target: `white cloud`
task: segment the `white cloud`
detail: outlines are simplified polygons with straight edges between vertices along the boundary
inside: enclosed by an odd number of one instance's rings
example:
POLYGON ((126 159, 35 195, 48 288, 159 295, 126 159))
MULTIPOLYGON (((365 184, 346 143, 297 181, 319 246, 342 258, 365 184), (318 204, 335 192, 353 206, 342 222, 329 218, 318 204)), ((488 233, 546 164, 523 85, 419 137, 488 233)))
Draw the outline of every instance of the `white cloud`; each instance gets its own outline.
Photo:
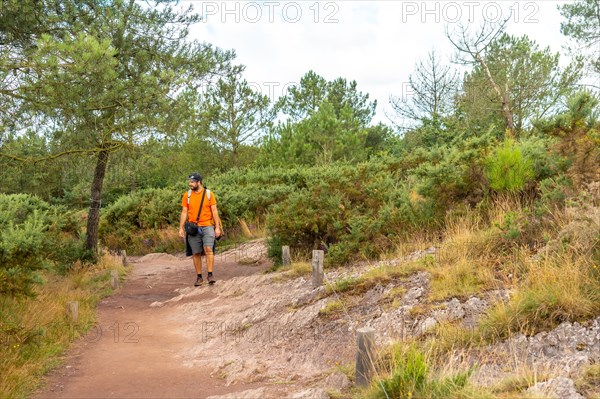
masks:
POLYGON ((496 18, 499 10, 502 17, 512 15, 508 29, 509 33, 519 35, 526 34, 544 47, 549 45, 556 52, 566 40, 560 33, 561 17, 555 6, 565 2, 547 1, 517 1, 512 2, 492 1, 213 1, 191 1, 197 11, 206 13, 205 21, 192 28, 192 36, 225 49, 235 49, 238 55, 237 62, 246 65, 245 78, 262 86, 266 95, 276 81, 279 85, 273 93, 280 96, 282 87, 292 82, 298 82, 307 71, 312 69, 329 80, 339 77, 357 81, 359 90, 367 93, 379 103, 376 121, 388 122, 383 110, 389 110, 388 99, 391 94, 400 95, 402 88, 417 61, 425 56, 433 47, 442 56, 451 57, 452 47, 444 33, 444 27, 461 13, 463 20, 471 16, 475 28, 485 17, 496 18))

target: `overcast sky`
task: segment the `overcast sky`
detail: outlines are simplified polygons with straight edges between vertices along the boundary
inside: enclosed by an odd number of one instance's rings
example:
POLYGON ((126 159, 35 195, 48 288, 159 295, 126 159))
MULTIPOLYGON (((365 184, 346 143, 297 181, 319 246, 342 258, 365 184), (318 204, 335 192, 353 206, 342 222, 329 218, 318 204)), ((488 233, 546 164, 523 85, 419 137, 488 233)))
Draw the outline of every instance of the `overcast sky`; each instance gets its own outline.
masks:
POLYGON ((384 113, 390 112, 389 95, 403 95, 409 75, 418 60, 424 58, 433 48, 449 62, 453 51, 445 33, 445 26, 454 27, 457 22, 471 20, 474 27, 485 20, 492 21, 511 16, 507 32, 516 35, 526 34, 544 47, 549 45, 553 51, 562 51, 561 46, 567 42, 560 32, 560 23, 563 19, 557 9, 558 1, 316 1, 195 1, 182 1, 183 7, 192 4, 197 12, 204 16, 204 21, 193 28, 191 36, 224 49, 234 49, 237 54, 237 62, 246 66, 244 77, 264 93, 275 99, 281 95, 286 85, 297 83, 307 71, 312 70, 329 80, 339 77, 357 81, 359 90, 378 101, 376 121, 389 122, 384 113))

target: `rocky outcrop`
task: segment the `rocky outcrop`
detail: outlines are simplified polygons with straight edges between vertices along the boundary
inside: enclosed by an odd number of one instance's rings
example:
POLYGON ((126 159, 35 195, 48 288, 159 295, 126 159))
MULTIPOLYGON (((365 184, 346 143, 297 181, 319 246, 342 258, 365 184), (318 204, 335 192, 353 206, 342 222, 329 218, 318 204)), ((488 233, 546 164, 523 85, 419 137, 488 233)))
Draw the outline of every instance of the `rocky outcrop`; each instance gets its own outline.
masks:
POLYGON ((545 382, 540 382, 529 388, 526 392, 534 397, 557 399, 586 399, 576 391, 574 382, 570 379, 562 377, 551 379, 545 382))
MULTIPOLYGON (((334 364, 353 362, 356 349, 355 330, 360 327, 373 327, 376 331, 376 344, 382 345, 396 340, 422 336, 447 323, 460 324, 467 328, 474 328, 482 314, 497 302, 509 300, 510 292, 506 290, 489 291, 466 298, 455 298, 433 303, 428 300, 430 274, 421 270, 405 278, 397 278, 373 286, 363 294, 347 295, 339 293, 330 294, 323 286, 314 290, 308 276, 285 280, 272 274, 233 278, 213 287, 210 296, 203 296, 202 290, 180 290, 174 298, 152 306, 174 306, 190 322, 186 333, 196 344, 180 356, 189 367, 209 367, 228 384, 239 382, 277 382, 288 385, 293 398, 328 398, 327 389, 343 391, 351 384, 348 377, 338 372, 331 374, 334 364), (332 301, 342 301, 343 310, 321 314, 321 310, 332 301)), ((586 323, 564 323, 554 330, 529 337, 518 335, 504 342, 477 349, 474 354, 462 353, 469 366, 478 365, 471 382, 490 386, 511 374, 506 363, 517 357, 523 365, 540 369, 551 364, 553 379, 532 387, 531 395, 579 398, 570 380, 586 365, 600 360, 600 318, 586 323)), ((401 265, 402 259, 385 261, 326 272, 325 281, 333 282, 337 279, 358 278, 370 268, 380 266, 401 265)), ((410 261, 436 252, 434 247, 409 256, 410 261)), ((266 388, 259 397, 277 397, 274 388, 266 388)))

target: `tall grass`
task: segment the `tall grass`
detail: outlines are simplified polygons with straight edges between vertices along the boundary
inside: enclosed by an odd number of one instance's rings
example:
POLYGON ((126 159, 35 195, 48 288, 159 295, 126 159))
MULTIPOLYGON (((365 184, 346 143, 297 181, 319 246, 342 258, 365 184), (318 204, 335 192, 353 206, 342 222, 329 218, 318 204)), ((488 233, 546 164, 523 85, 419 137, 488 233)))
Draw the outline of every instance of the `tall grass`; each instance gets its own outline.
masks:
POLYGON ((382 350, 375 364, 376 377, 370 387, 359 393, 357 397, 369 399, 375 399, 446 398, 472 397, 472 391, 467 385, 468 380, 471 370, 445 375, 439 369, 435 370, 430 366, 428 357, 414 345, 401 343, 396 343, 382 350))
POLYGON ((589 257, 566 251, 566 252, 553 254, 540 260, 529 260, 526 265, 526 273, 518 284, 509 302, 505 303, 499 303, 490 310, 481 322, 480 326, 484 336, 491 338, 506 338, 512 334, 519 332, 527 334, 532 334, 555 327, 563 321, 581 321, 597 316, 600 312, 600 275, 597 271, 599 266, 589 257))
POLYGON ((117 269, 121 274, 125 273, 125 268, 119 265, 118 259, 105 254, 93 268, 78 263, 70 273, 64 276, 48 273, 44 275, 45 283, 35 288, 36 297, 17 299, 5 296, 0 297, 0 341, 4 350, 0 359, 0 398, 25 398, 33 392, 41 380, 42 376, 59 363, 60 356, 76 338, 86 333, 95 321, 95 307, 98 301, 111 292, 109 281, 111 269, 117 269), (66 317, 66 304, 70 301, 79 301, 79 315, 77 325, 72 325, 66 317))

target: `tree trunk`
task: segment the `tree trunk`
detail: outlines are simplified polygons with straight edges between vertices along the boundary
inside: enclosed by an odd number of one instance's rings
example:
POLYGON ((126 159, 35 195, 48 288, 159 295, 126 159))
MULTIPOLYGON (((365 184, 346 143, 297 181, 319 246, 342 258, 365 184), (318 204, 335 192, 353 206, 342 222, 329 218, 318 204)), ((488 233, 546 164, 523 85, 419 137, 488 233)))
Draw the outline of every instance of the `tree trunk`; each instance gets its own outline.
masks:
POLYGON ((98 154, 97 162, 91 188, 90 205, 87 223, 87 231, 85 244, 85 248, 95 254, 97 253, 99 216, 100 216, 101 197, 102 189, 106 171, 109 153, 107 150, 101 150, 98 154))
POLYGON ((508 137, 513 138, 515 137, 515 130, 513 117, 512 112, 510 105, 509 90, 508 85, 509 84, 505 83, 505 89, 504 93, 494 79, 489 69, 487 63, 483 59, 480 54, 475 54, 474 57, 480 64, 483 68, 490 83, 497 94, 501 102, 502 108, 502 112, 505 123, 507 129, 508 137))
POLYGON ((509 137, 513 139, 516 137, 516 132, 514 124, 513 114, 510 105, 510 101, 508 84, 505 82, 505 90, 502 97, 502 110, 509 137))

